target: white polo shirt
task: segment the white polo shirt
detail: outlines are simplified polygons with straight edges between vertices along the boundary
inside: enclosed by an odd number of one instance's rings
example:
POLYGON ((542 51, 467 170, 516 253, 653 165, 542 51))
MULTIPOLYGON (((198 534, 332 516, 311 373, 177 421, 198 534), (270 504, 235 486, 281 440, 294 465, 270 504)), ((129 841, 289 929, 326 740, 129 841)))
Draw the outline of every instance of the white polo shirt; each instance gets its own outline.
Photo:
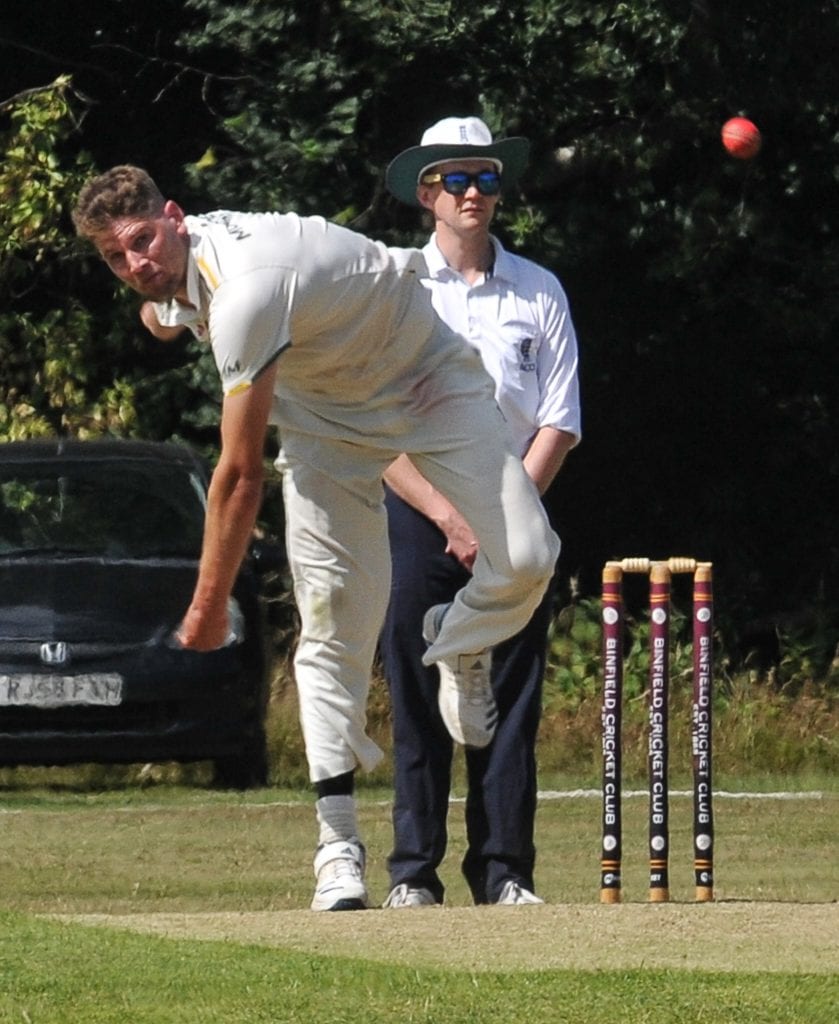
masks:
POLYGON ((581 434, 577 341, 566 296, 555 275, 531 261, 506 251, 494 236, 495 264, 483 282, 471 285, 447 264, 433 236, 423 250, 430 276, 422 281, 431 290, 433 305, 444 321, 478 350, 487 370, 495 382, 496 399, 512 431, 520 453, 524 455, 538 429, 547 426, 570 433, 579 441, 581 434))
MULTIPOLYGON (((154 304, 159 322, 166 326, 185 325, 200 339, 210 342, 226 396, 248 387, 266 366, 283 354, 277 387, 278 398, 306 405, 310 409, 338 405, 359 410, 359 405, 405 385, 398 378, 410 373, 433 330, 435 322, 429 297, 418 281, 427 272, 420 250, 391 248, 318 217, 301 217, 293 213, 249 213, 219 211, 185 218, 190 238, 186 288, 192 308, 174 301, 154 304)), ((290 410, 273 421, 286 421, 295 414, 290 410)))

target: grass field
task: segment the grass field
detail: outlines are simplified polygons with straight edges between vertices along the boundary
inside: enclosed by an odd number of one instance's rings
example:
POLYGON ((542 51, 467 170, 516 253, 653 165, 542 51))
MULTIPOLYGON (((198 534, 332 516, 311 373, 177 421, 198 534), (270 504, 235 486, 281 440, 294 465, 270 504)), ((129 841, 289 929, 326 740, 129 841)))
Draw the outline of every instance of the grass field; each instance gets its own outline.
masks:
MULTIPOLYGON (((71 787, 34 785, 0 792, 0 1024, 59 1024, 356 1021, 456 1024, 489 1021, 649 1024, 691 1022, 834 1022, 839 1004, 839 886, 835 850, 839 818, 839 789, 835 779, 717 780, 717 788, 754 795, 716 797, 717 903, 693 904, 689 798, 674 794, 671 804, 671 904, 646 904, 646 797, 625 799, 625 902, 619 907, 598 905, 599 801, 569 779, 544 780, 537 822, 539 853, 537 876, 546 907, 471 908, 458 866, 463 850, 462 805, 452 804, 450 853, 442 869, 448 888, 445 909, 315 916, 309 910, 314 827, 312 800, 306 792, 271 789, 249 794, 221 794, 200 788, 150 787, 79 793, 71 787)), ((360 798, 372 896, 384 899, 390 832, 388 790, 362 789, 360 798)))

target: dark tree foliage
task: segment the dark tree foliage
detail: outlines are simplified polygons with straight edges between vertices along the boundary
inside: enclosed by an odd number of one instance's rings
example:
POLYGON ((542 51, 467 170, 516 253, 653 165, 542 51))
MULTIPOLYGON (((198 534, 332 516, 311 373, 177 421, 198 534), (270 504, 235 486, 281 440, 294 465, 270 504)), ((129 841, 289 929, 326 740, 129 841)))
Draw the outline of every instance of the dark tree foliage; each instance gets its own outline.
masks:
MULTIPOLYGON (((87 98, 82 137, 83 146, 92 153, 100 169, 118 163, 135 163, 148 168, 166 189, 183 190, 182 164, 195 159, 196 149, 212 136, 218 116, 201 97, 205 76, 201 68, 187 64, 177 42, 178 34, 200 18, 186 10, 181 0, 151 0, 143 5, 125 0, 91 0, 69 6, 60 0, 7 0, 0 9, 0 101, 25 89, 44 86, 63 75, 71 75, 75 89, 87 98)), ((222 70, 216 66, 213 73, 218 77, 222 70)))
MULTIPOLYGON (((43 1, 18 10, 10 30, 0 21, 0 55, 30 53, 24 65, 0 71, 4 96, 67 72, 92 103, 79 139, 100 166, 128 159, 147 165, 184 206, 279 207, 324 215, 393 243, 416 244, 425 234, 417 213, 389 199, 383 185, 385 164, 436 119, 449 114, 481 113, 497 134, 524 134, 532 140, 532 166, 498 217, 498 233, 512 246, 556 271, 570 295, 581 346, 585 437, 561 474, 550 499, 564 542, 561 571, 592 594, 604 559, 614 556, 688 554, 715 561, 721 611, 745 645, 748 632, 839 606, 839 546, 832 526, 839 499, 837 431, 837 100, 834 69, 839 9, 837 1, 724 0, 491 0, 479 6, 456 0, 188 0, 144 6, 94 0, 62 30, 37 15, 43 1), (763 130, 763 150, 753 162, 734 161, 720 146, 720 124, 736 113, 751 117, 763 130)), ((176 432, 177 402, 164 384, 147 395, 150 414, 176 432)), ((211 408, 208 388, 198 393, 198 407, 211 408)))
MULTIPOLYGON (((9 363, 0 368, 0 388, 4 397, 17 394, 33 406, 31 422, 20 422, 10 436, 33 431, 128 433, 156 438, 185 437, 209 453, 217 445, 218 391, 210 360, 196 345, 184 341, 165 346, 152 342, 136 318, 137 301, 122 291, 83 246, 72 243, 67 175, 54 174, 51 230, 62 229, 66 240, 59 248, 42 235, 16 261, 33 260, 37 273, 13 293, 3 293, 0 346, 17 350, 17 374, 30 377, 31 387, 20 387, 11 375, 9 363), (73 385, 74 406, 54 391, 73 385), (42 381, 47 375, 56 383, 52 394, 42 381), (113 394, 100 391, 111 382, 113 394), (75 331, 75 344, 66 341, 75 331)), ((43 155, 42 166, 60 158, 69 166, 80 149, 98 170, 116 163, 131 162, 149 168, 164 189, 189 200, 182 167, 212 138, 217 117, 201 96, 206 76, 201 69, 186 65, 175 40, 193 18, 178 1, 162 0, 139 6, 126 0, 92 0, 69 11, 59 0, 14 1, 0 8, 0 139, 15 119, 8 114, 25 103, 41 102, 47 110, 72 94, 73 113, 63 130, 56 123, 48 126, 55 153, 43 155)), ((12 265, 8 251, 0 272, 0 283, 8 277, 12 265)))

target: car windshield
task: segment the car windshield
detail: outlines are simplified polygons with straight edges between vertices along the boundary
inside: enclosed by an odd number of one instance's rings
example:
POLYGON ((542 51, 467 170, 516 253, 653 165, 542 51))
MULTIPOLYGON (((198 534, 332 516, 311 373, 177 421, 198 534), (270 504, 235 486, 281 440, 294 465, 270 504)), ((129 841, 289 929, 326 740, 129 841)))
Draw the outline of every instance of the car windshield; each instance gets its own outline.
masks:
POLYGON ((200 478, 185 467, 155 462, 105 461, 89 464, 69 462, 58 464, 33 464, 26 466, 0 466, 0 558, 42 553, 71 556, 76 555, 123 559, 188 557, 197 558, 200 552, 205 508, 205 492, 200 478))

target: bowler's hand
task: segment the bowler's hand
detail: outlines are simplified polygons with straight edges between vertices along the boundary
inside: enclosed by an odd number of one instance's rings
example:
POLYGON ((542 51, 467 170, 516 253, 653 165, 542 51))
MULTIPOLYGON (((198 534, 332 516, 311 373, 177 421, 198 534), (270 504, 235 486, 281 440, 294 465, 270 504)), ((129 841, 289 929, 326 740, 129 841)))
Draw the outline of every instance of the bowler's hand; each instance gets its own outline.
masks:
POLYGON ((230 635, 227 610, 224 606, 220 611, 213 613, 191 606, 188 610, 176 634, 177 641, 183 648, 200 651, 210 651, 223 647, 229 640, 230 635))

